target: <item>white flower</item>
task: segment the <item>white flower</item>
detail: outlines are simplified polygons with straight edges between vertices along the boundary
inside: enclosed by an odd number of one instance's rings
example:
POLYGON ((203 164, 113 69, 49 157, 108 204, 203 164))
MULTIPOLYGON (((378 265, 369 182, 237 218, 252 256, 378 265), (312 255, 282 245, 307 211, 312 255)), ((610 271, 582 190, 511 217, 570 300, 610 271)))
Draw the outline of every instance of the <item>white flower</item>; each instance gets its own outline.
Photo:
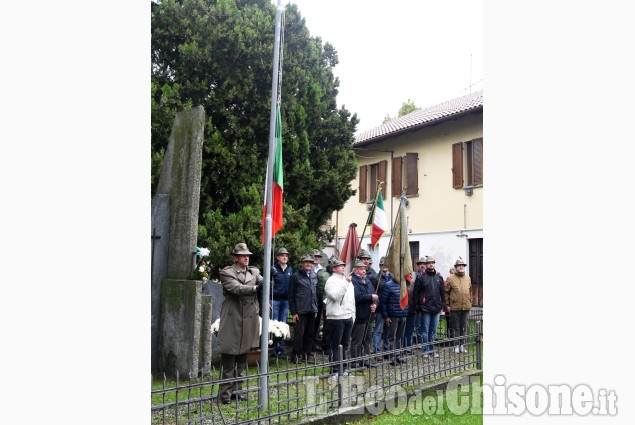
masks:
POLYGON ((199 272, 205 272, 205 268, 204 266, 200 266, 199 268, 199 272))
POLYGON ((209 256, 210 252, 210 250, 206 248, 200 248, 200 254, 202 257, 206 257, 209 256))
POLYGON ((217 333, 219 329, 220 319, 217 319, 211 326, 211 331, 215 334, 217 333))

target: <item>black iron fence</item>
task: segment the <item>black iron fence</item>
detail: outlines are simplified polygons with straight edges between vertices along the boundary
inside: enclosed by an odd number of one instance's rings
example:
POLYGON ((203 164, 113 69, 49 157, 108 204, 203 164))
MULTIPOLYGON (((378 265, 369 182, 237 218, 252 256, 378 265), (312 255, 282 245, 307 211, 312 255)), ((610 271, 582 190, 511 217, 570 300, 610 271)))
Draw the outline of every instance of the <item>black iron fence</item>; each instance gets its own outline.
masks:
POLYGON ((229 424, 236 425, 256 423, 281 424, 293 422, 312 416, 329 414, 342 407, 362 406, 372 392, 386 392, 397 387, 413 389, 425 383, 443 379, 452 375, 470 370, 482 370, 482 310, 473 310, 469 316, 467 335, 460 337, 450 336, 446 322, 441 318, 438 330, 438 340, 432 343, 417 342, 415 337, 412 346, 377 354, 371 353, 360 357, 331 362, 327 353, 316 352, 314 356, 296 364, 288 359, 271 357, 267 374, 262 372, 258 365, 248 367, 243 378, 220 379, 222 371, 215 368, 209 374, 184 377, 177 376, 175 380, 168 380, 164 375, 158 382, 153 376, 152 385, 152 424, 229 424), (243 389, 233 391, 235 396, 228 405, 222 404, 218 395, 218 384, 231 383, 235 387, 240 380, 243 389), (260 379, 266 376, 268 397, 266 406, 259 405, 260 379), (431 347, 436 355, 424 355, 424 350, 431 347), (457 353, 456 347, 462 343, 465 349, 457 353), (332 373, 333 367, 346 373, 332 373))

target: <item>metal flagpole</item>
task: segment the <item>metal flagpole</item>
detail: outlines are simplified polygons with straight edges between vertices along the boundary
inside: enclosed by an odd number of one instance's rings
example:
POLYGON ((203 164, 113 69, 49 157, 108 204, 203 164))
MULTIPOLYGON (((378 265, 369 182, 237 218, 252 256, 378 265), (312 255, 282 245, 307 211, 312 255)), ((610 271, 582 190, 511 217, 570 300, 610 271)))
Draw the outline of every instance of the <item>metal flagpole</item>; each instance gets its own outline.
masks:
MULTIPOLYGON (((281 17, 284 9, 281 5, 281 0, 278 0, 276 11, 272 81, 272 90, 270 120, 269 152, 267 166, 266 196, 265 241, 263 265, 271 264, 272 217, 273 168, 275 149, 276 108, 278 100, 278 81, 280 70, 280 39, 281 17)), ((270 288, 271 267, 264 266, 263 279, 263 293, 261 341, 261 377, 259 381, 259 412, 264 412, 268 405, 268 381, 267 377, 268 369, 269 314, 264 314, 268 311, 270 288)))

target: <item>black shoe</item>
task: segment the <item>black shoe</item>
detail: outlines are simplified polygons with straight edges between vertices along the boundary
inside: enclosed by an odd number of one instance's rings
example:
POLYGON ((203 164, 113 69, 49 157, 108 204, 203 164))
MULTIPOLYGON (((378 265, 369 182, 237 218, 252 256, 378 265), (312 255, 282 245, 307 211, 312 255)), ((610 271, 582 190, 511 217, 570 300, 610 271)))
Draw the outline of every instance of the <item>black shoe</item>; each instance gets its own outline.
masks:
POLYGON ((378 365, 369 362, 365 362, 364 365, 365 367, 370 368, 376 368, 377 366, 378 365))
POLYGON ((394 360, 392 360, 388 363, 393 366, 397 366, 401 363, 397 360, 398 361, 394 360))
POLYGON ((230 403, 231 402, 230 398, 221 398, 221 403, 225 405, 230 403))
POLYGON ((229 398, 234 399, 239 398, 237 399, 241 401, 245 401, 248 399, 247 395, 243 394, 238 394, 232 393, 231 397, 229 398))
POLYGON ((401 358, 397 359, 400 363, 405 363, 408 361, 404 358, 401 358))

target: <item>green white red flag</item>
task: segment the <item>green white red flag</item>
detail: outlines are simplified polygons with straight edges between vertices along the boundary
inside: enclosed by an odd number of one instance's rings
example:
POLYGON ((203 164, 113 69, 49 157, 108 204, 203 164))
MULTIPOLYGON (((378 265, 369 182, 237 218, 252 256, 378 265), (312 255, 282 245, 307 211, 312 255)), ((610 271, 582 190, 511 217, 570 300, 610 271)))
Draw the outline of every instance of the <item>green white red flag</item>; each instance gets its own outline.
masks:
POLYGON ((374 251, 381 238, 388 229, 387 221, 385 212, 384 208, 383 199, 381 193, 381 188, 378 189, 377 201, 374 209, 372 223, 372 231, 371 242, 372 250, 374 251))
MULTIPOLYGON (((276 108, 275 129, 274 135, 276 146, 274 157, 272 188, 272 236, 283 227, 283 174, 282 151, 282 141, 281 134, 282 130, 279 104, 276 108)), ((267 207, 267 192, 265 187, 265 194, 263 212, 263 224, 262 243, 264 246, 265 238, 265 223, 267 207)), ((265 182, 269 180, 268 172, 265 182)))

